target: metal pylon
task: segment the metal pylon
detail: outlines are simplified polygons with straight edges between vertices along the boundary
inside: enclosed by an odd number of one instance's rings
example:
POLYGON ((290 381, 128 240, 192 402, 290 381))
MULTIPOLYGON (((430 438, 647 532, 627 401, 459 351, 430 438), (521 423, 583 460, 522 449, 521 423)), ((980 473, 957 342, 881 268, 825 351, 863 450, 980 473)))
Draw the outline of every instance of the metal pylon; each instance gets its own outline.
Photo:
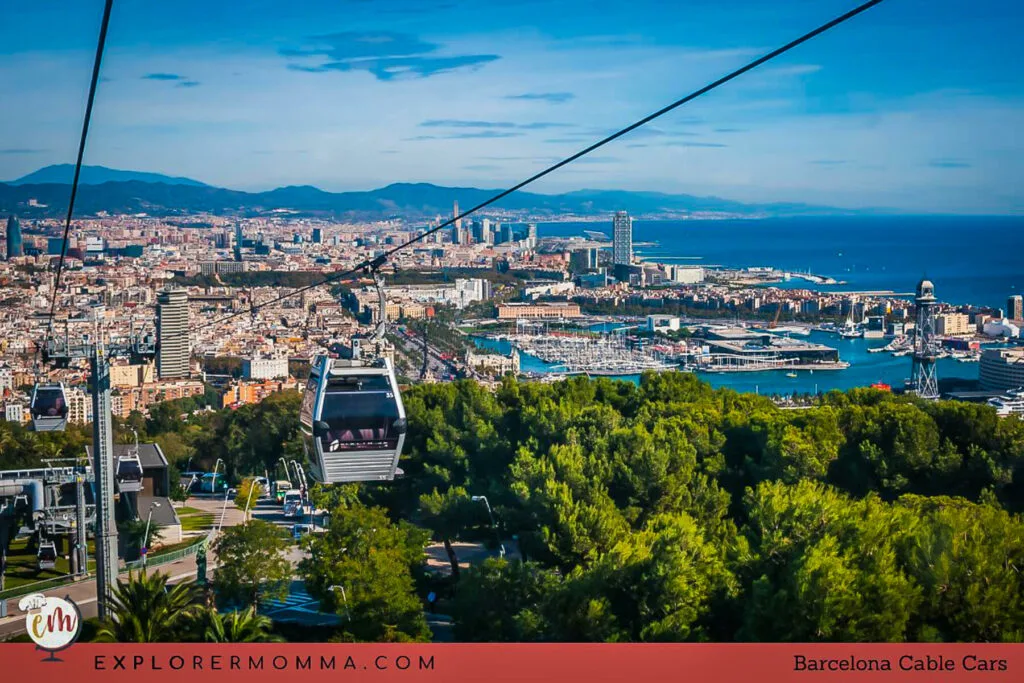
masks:
POLYGON ((111 387, 109 365, 104 351, 98 343, 91 356, 91 385, 93 405, 93 436, 94 468, 96 487, 96 525, 95 536, 96 544, 98 617, 103 620, 107 615, 107 603, 118 574, 118 546, 114 504, 115 482, 110 391, 111 387))

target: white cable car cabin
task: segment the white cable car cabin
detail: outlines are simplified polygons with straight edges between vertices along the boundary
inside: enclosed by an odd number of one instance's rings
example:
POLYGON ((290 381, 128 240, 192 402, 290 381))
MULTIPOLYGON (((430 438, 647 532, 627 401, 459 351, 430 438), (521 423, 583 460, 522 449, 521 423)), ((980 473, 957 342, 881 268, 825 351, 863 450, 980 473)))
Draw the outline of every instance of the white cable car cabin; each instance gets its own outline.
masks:
POLYGON ((394 479, 402 450, 407 426, 405 412, 392 366, 385 357, 369 361, 340 359, 322 355, 315 360, 303 399, 300 420, 309 473, 317 481, 327 484, 366 481, 390 481, 394 479))
POLYGON ((37 569, 42 570, 56 569, 57 553, 55 543, 51 541, 40 541, 37 552, 37 569))
POLYGON ((143 487, 143 471, 140 459, 136 452, 118 456, 117 460, 116 479, 119 491, 129 493, 136 493, 142 491, 143 487))
POLYGON ((37 384, 33 391, 30 408, 30 413, 35 431, 39 432, 50 431, 64 431, 67 423, 68 411, 68 404, 65 389, 62 383, 51 383, 47 384, 37 384))

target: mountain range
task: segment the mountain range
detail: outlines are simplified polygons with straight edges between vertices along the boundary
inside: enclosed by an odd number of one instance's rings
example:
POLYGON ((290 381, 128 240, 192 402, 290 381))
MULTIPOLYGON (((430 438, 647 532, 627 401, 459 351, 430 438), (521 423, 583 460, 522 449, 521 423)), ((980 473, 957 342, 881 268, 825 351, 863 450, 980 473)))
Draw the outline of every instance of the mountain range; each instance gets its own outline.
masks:
MULTIPOLYGON (((79 181, 79 185, 95 185, 111 182, 119 182, 138 181, 142 182, 207 187, 206 184, 189 178, 173 177, 157 173, 142 172, 113 169, 101 166, 82 165, 79 181)), ((72 184, 75 164, 57 164, 44 167, 8 183, 12 185, 51 184, 72 184)))
MULTIPOLYGON (((201 213, 254 216, 282 210, 298 215, 369 220, 391 217, 426 218, 449 214, 456 199, 463 208, 477 205, 500 191, 490 189, 446 187, 423 183, 396 183, 376 190, 332 193, 310 186, 289 186, 263 192, 245 192, 211 186, 192 179, 83 165, 75 209, 76 215, 143 213, 159 216, 201 213)), ((849 210, 795 203, 750 204, 714 197, 615 190, 583 190, 554 195, 518 191, 496 203, 493 207, 536 217, 559 214, 600 215, 619 210, 646 216, 675 216, 697 212, 750 217, 851 214, 849 210)), ((10 182, 0 183, 0 213, 13 213, 27 217, 51 217, 66 214, 73 165, 51 165, 10 182)))

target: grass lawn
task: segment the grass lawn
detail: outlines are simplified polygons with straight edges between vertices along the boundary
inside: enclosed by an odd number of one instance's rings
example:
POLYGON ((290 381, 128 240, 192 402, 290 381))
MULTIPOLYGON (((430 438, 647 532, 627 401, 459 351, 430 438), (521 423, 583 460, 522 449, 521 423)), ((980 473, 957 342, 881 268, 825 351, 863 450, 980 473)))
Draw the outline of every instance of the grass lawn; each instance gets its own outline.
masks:
POLYGON ((181 519, 182 531, 197 531, 212 528, 213 524, 213 513, 197 512, 193 514, 183 515, 179 513, 179 518, 181 519))
POLYGON ((174 508, 179 517, 189 515, 200 514, 203 512, 196 508, 185 506, 181 507, 176 507, 174 508))

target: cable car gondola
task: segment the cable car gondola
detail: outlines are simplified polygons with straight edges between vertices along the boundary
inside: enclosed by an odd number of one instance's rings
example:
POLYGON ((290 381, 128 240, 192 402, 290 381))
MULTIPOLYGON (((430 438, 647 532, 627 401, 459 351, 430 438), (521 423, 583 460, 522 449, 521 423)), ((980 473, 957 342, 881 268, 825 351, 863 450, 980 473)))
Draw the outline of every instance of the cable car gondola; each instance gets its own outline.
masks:
POLYGON ((57 553, 55 543, 51 541, 40 541, 37 553, 37 566, 39 570, 55 569, 56 565, 57 553))
POLYGON ((62 383, 36 384, 31 400, 30 411, 35 431, 62 431, 66 428, 68 413, 68 404, 65 389, 62 383))
POLYGON ((323 355, 315 361, 304 397, 300 417, 309 473, 317 481, 328 484, 363 481, 390 481, 394 479, 405 438, 406 418, 394 371, 389 360, 383 357, 367 361, 339 359, 323 355))
POLYGON ((137 493, 143 489, 142 481, 143 475, 143 471, 139 457, 137 453, 130 453, 117 457, 116 479, 118 488, 121 492, 128 492, 137 493))

